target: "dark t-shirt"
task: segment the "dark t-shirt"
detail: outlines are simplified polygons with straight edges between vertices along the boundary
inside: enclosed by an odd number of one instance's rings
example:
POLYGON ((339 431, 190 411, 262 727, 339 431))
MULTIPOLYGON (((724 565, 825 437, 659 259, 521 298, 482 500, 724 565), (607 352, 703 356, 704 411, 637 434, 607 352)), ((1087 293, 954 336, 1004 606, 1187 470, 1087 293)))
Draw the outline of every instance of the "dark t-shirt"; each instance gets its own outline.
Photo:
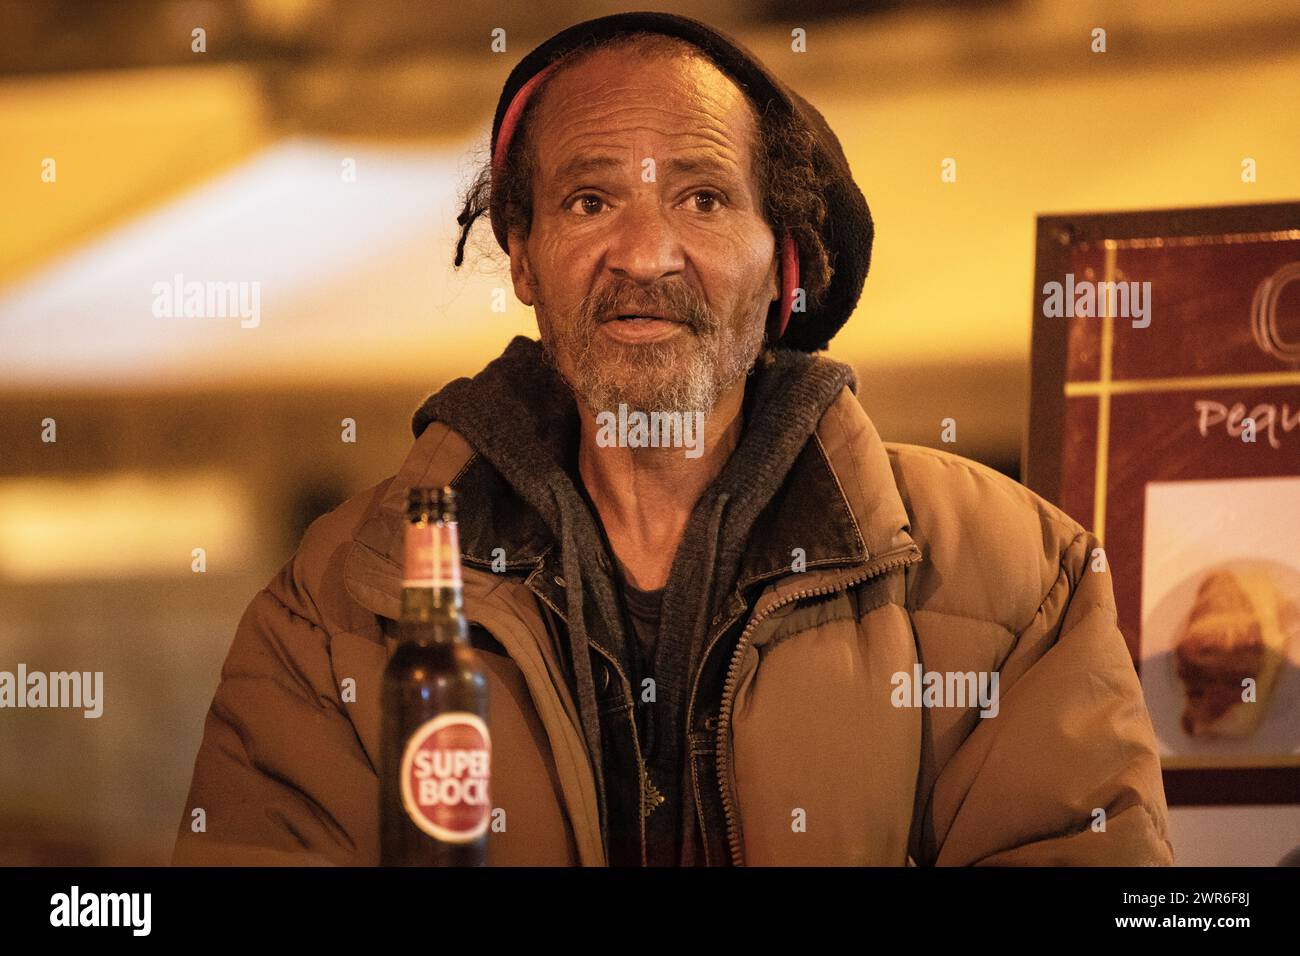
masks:
MULTIPOLYGON (((642 747, 646 746, 650 708, 640 700, 644 679, 653 676, 654 652, 658 635, 662 600, 665 589, 646 591, 631 585, 625 565, 618 561, 621 574, 622 596, 635 643, 629 650, 636 653, 635 661, 630 662, 635 671, 627 674, 633 695, 635 719, 642 747)), ((640 830, 638 826, 635 837, 630 834, 619 840, 611 834, 611 865, 635 865, 640 862, 640 830)), ((606 776, 621 775, 620 786, 629 786, 639 794, 639 790, 634 767, 609 766, 610 754, 606 754, 606 776)), ((647 853, 652 857, 663 856, 651 847, 647 847, 647 853)), ((640 802, 639 797, 632 797, 634 804, 640 802)), ((632 826, 632 821, 628 820, 625 825, 632 826)))
POLYGON ((640 673, 642 677, 651 676, 658 631, 664 588, 651 591, 641 590, 625 580, 624 587, 624 597, 633 625, 640 650, 640 673))
POLYGON ((658 633, 661 608, 665 588, 648 591, 635 587, 631 582, 626 565, 615 556, 623 585, 622 592, 636 637, 639 650, 639 674, 641 678, 651 676, 658 633))
MULTIPOLYGON (((640 653, 638 682, 633 688, 639 731, 644 739, 648 709, 639 698, 642 686, 639 681, 653 676, 654 654, 659 628, 662 602, 666 587, 646 592, 631 585, 623 568, 623 597, 635 632, 640 653)), ((697 866, 704 865, 705 851, 697 822, 687 806, 683 806, 682 811, 687 812, 692 821, 688 837, 693 845, 687 854, 675 842, 678 836, 671 831, 678 825, 675 819, 663 816, 664 810, 659 810, 660 818, 650 818, 655 825, 647 828, 647 860, 650 866, 675 866, 689 858, 697 866)), ((680 799, 686 790, 678 787, 674 792, 680 799)))

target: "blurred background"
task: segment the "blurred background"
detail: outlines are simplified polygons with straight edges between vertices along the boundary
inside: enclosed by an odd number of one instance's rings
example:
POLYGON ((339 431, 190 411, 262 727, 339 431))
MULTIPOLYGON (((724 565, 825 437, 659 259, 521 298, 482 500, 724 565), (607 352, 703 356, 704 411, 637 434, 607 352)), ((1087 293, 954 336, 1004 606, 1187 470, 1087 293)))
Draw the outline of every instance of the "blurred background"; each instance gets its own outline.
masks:
MULTIPOLYGON (((1300 199, 1300 0, 1129 2, 1125 0, 697 0, 681 3, 274 0, 0 0, 0 669, 104 671, 107 705, 99 720, 71 710, 0 712, 0 863, 164 864, 169 857, 207 707, 242 609, 288 558, 312 519, 396 470, 411 444, 410 413, 448 378, 475 373, 517 334, 536 335, 531 311, 512 299, 503 314, 489 308, 494 289, 510 289, 507 262, 481 224, 461 271, 450 268, 461 192, 485 157, 495 100, 510 69, 534 44, 575 21, 623 9, 660 9, 697 16, 733 34, 822 111, 838 134, 878 225, 873 266, 858 311, 828 354, 858 368, 863 403, 885 439, 938 446, 942 418, 958 419, 956 451, 1017 477, 1026 414, 1036 215, 1300 199), (260 319, 155 317, 153 286, 180 274, 187 280, 260 283, 260 319), (1242 157, 1257 160, 1258 182, 1241 182, 1242 157), (807 30, 807 53, 790 52, 793 28, 807 30), (191 572, 192 548, 206 548, 207 572, 191 572), (957 182, 939 180, 943 159, 957 160, 957 182), (55 419, 58 442, 41 441, 44 419, 55 419), (1096 27, 1106 29, 1106 53, 1091 52, 1096 27), (495 28, 505 29, 506 52, 490 50, 495 28), (356 421, 356 442, 340 440, 346 418, 356 421)), ((1300 839, 1296 807, 1173 808, 1173 839, 1180 864, 1276 864, 1300 839)))

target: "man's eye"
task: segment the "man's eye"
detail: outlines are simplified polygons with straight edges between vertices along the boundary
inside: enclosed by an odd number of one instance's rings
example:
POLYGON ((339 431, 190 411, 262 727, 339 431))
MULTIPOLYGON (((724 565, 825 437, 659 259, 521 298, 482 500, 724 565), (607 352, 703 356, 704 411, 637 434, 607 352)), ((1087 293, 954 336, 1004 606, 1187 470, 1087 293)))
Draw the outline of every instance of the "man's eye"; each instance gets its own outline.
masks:
POLYGON ((719 208, 722 204, 722 196, 713 190, 697 190, 689 196, 689 201, 694 201, 696 211, 705 212, 712 212, 719 208), (701 205, 700 200, 705 200, 705 205, 701 205))
POLYGON ((604 207, 604 201, 598 196, 594 194, 582 194, 572 199, 570 207, 585 216, 594 215, 600 211, 600 207, 604 207))

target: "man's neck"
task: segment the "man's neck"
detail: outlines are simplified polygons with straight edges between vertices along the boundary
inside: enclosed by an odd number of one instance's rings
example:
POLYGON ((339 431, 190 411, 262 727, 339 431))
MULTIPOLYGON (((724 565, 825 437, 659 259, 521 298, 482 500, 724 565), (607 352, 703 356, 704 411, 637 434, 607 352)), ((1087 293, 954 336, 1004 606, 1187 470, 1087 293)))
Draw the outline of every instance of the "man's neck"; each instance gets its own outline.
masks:
POLYGON ((746 379, 742 378, 720 398, 712 412, 704 416, 702 452, 698 457, 687 457, 682 447, 625 447, 620 443, 603 447, 596 439, 602 428, 594 412, 579 402, 582 431, 578 459, 579 473, 588 494, 596 507, 617 558, 626 567, 631 584, 646 591, 665 586, 676 552, 692 509, 737 447, 743 426, 743 404, 746 379))

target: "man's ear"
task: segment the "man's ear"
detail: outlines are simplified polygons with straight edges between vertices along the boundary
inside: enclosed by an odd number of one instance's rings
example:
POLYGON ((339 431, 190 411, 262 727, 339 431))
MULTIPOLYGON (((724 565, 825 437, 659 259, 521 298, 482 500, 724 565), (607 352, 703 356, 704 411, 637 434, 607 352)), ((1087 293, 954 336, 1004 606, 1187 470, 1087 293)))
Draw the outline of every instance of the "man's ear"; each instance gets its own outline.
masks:
MULTIPOLYGON (((781 275, 780 271, 781 249, 779 243, 774 253, 767 280, 770 303, 779 303, 781 295, 781 275)), ((775 308, 769 307, 765 326, 764 347, 771 348, 778 338, 779 324, 779 307, 775 308)))
POLYGON ((526 243, 513 229, 507 236, 507 243, 510 259, 512 281, 516 296, 524 306, 534 306, 533 291, 535 287, 535 278, 528 257, 526 243))

